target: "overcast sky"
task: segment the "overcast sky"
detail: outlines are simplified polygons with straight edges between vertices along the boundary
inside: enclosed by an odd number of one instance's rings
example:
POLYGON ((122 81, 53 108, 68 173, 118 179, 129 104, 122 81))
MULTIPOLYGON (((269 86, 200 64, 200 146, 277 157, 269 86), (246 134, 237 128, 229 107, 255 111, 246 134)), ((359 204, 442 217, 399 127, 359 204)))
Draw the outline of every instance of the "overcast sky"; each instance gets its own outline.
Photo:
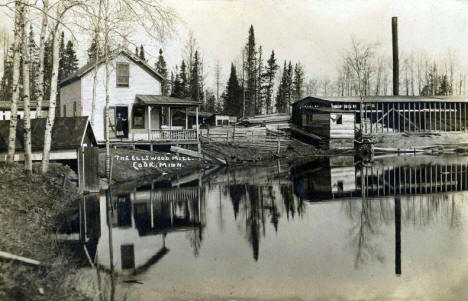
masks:
MULTIPOLYGON (((193 31, 206 64, 205 71, 209 76, 206 81, 208 86, 214 86, 213 71, 216 60, 220 60, 223 70, 223 82, 228 75, 230 62, 239 58, 241 49, 246 42, 250 24, 254 26, 257 45, 262 45, 265 57, 274 49, 280 62, 285 59, 303 63, 308 77, 334 76, 340 57, 349 46, 352 34, 358 39, 370 42, 379 42, 381 52, 391 53, 391 16, 399 16, 399 40, 400 51, 407 52, 417 49, 422 49, 435 55, 442 55, 449 49, 455 50, 462 64, 468 65, 468 1, 454 0, 280 0, 163 0, 164 4, 173 8, 180 18, 175 35, 164 44, 159 43, 142 38, 149 61, 154 64, 158 48, 162 47, 170 68, 180 63, 188 31, 193 31)), ((81 64, 85 63, 88 44, 85 40, 78 42, 81 64)))
MULTIPOLYGON (((193 31, 211 73, 216 60, 221 61, 225 78, 229 70, 229 63, 239 57, 241 48, 246 42, 250 23, 254 26, 257 44, 262 46, 267 55, 274 49, 280 61, 286 60, 299 61, 304 64, 308 76, 328 76, 333 77, 341 55, 350 44, 352 34, 359 40, 379 43, 381 52, 391 53, 391 16, 399 16, 399 40, 400 51, 407 52, 417 49, 422 49, 435 55, 443 55, 450 48, 457 53, 462 64, 468 65, 468 1, 454 0, 314 0, 307 1, 227 0, 168 0, 164 2, 175 10, 183 22, 179 27, 177 34, 163 47, 170 65, 178 64, 182 55, 181 49, 187 36, 187 30, 193 31)), ((213 79, 210 75, 208 84, 213 85, 213 79)))

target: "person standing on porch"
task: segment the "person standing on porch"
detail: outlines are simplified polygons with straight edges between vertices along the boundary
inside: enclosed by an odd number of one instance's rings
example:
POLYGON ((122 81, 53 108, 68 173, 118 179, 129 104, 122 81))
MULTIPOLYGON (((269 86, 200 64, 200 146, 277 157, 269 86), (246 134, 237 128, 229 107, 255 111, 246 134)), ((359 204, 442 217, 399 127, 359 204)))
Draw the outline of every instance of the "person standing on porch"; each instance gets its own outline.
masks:
POLYGON ((121 113, 118 113, 116 125, 116 133, 117 137, 121 139, 125 136, 124 131, 124 121, 121 113))

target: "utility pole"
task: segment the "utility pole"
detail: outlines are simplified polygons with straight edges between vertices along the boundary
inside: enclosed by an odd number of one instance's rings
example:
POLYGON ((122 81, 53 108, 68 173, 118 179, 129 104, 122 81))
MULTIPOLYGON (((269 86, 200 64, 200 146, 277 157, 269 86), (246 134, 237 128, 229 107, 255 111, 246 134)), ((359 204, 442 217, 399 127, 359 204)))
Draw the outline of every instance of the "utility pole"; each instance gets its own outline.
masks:
POLYGON ((393 95, 398 97, 399 93, 399 67, 398 46, 398 21, 397 17, 392 17, 392 43, 393 65, 393 95))

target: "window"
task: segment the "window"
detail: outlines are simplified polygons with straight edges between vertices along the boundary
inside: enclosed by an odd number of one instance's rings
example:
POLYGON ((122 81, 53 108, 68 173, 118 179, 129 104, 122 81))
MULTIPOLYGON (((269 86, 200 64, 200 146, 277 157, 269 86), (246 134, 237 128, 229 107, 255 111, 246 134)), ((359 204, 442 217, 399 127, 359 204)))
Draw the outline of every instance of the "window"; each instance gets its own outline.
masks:
POLYGON ((77 113, 77 107, 76 100, 73 104, 73 116, 76 117, 77 113))
POLYGON ((343 115, 340 114, 336 115, 336 123, 338 124, 342 124, 343 123, 342 116, 343 115))
POLYGON ((66 105, 63 105, 63 117, 66 117, 67 116, 66 109, 66 105))
POLYGON ((117 87, 129 87, 129 64, 127 63, 117 63, 116 66, 116 83, 117 87))
POLYGON ((133 110, 133 119, 132 117, 133 123, 133 128, 136 129, 144 129, 145 127, 145 112, 144 107, 135 107, 133 110))
POLYGON ((338 181, 337 184, 337 188, 338 192, 343 192, 344 190, 344 188, 343 181, 338 181))

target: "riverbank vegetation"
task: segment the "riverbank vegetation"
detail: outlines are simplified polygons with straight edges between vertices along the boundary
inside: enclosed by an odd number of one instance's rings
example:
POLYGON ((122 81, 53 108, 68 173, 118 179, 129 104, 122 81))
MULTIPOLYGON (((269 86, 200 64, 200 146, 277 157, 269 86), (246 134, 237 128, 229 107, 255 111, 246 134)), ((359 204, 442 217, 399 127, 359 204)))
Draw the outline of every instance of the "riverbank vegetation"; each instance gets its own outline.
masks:
POLYGON ((0 167, 0 239, 1 251, 39 261, 40 265, 24 263, 20 260, 8 260, 3 257, 0 261, 0 300, 75 300, 89 300, 74 288, 72 273, 74 264, 67 252, 58 245, 53 231, 59 227, 59 217, 73 208, 73 204, 79 197, 76 185, 69 180, 73 178, 73 172, 67 167, 60 165, 52 164, 48 173, 44 176, 34 173, 28 178, 23 172, 21 166, 15 164, 0 167))

